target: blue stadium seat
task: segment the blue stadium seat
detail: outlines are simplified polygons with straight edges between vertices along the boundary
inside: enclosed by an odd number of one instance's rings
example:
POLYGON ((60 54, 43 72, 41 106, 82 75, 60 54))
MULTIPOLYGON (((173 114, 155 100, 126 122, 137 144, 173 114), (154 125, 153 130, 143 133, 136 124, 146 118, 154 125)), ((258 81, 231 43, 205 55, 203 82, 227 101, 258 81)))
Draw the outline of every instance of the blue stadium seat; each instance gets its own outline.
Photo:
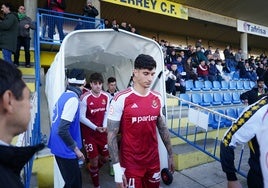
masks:
POLYGON ((244 81, 238 80, 240 81, 235 82, 237 83, 236 88, 238 90, 244 90, 244 81))
MULTIPOLYGON (((223 117, 218 116, 220 115, 215 114, 215 120, 217 124, 217 128, 218 127, 218 123, 220 128, 224 127, 225 123, 227 119, 223 117)), ((224 115, 225 115, 224 110, 221 109, 217 109, 219 110, 215 110, 218 112, 224 115)))
MULTIPOLYGON (((180 93, 178 97, 187 101, 191 101, 190 96, 186 93, 181 93, 181 95, 180 93)), ((179 101, 179 106, 181 104, 183 106, 188 106, 188 103, 187 103, 183 101, 182 100, 180 104, 180 99, 179 101)))
POLYGON ((202 97, 201 94, 197 93, 193 93, 191 97, 192 104, 193 103, 201 105, 202 101, 202 97))
POLYGON ((212 104, 213 100, 212 95, 209 93, 204 93, 202 96, 202 101, 201 105, 204 106, 210 106, 212 104))
POLYGON ((243 80, 243 86, 245 90, 250 90, 251 89, 250 82, 249 80, 245 80, 244 82, 243 80))
POLYGON ((236 81, 232 81, 234 80, 230 81, 229 82, 229 90, 236 90, 236 84, 237 86, 236 81))
POLYGON ((229 89, 228 84, 228 82, 224 80, 222 80, 221 83, 221 90, 228 90, 229 89))
POLYGON ((215 114, 211 113, 209 113, 208 124, 208 126, 214 128, 212 129, 217 129, 218 125, 216 121, 215 120, 215 114))
POLYGON ((240 97, 240 93, 236 92, 233 92, 232 95, 232 103, 235 104, 240 104, 241 102, 240 97))
POLYGON ((212 84, 213 85, 212 90, 217 91, 215 90, 220 90, 221 88, 221 83, 218 81, 213 81, 212 84))
POLYGON ((222 94, 219 92, 214 92, 213 94, 213 98, 212 105, 216 106, 217 105, 221 105, 222 103, 222 94))
MULTIPOLYGON (((233 108, 227 108, 229 109, 225 109, 227 110, 225 111, 227 116, 231 117, 236 119, 238 117, 235 109, 233 108)), ((232 125, 232 121, 227 119, 226 118, 225 125, 226 126, 228 127, 232 125)))
POLYGON ((243 111, 244 109, 244 107, 240 107, 236 109, 237 113, 237 117, 239 117, 243 111))
POLYGON ((204 91, 208 91, 212 89, 213 86, 211 81, 207 80, 205 81, 204 82, 204 87, 202 88, 204 91))
POLYGON ((193 80, 186 80, 185 83, 186 91, 191 91, 194 87, 194 85, 193 80))
POLYGON ((204 86, 203 81, 196 80, 194 83, 194 88, 191 89, 194 91, 198 91, 202 90, 202 89, 204 86))
POLYGON ((226 105, 232 104, 232 98, 231 94, 226 92, 227 93, 223 93, 223 102, 221 102, 225 105, 226 105))
POLYGON ((253 89, 251 88, 255 87, 256 83, 253 81, 248 82, 250 83, 250 88, 253 89))

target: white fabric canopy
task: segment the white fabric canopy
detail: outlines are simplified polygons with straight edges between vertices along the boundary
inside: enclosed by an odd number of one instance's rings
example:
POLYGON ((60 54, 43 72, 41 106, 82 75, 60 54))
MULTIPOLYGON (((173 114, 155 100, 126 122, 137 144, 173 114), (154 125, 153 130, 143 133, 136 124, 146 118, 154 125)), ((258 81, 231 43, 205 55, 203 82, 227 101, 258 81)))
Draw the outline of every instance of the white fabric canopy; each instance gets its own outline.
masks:
MULTIPOLYGON (((57 54, 46 75, 46 86, 45 90, 48 102, 50 117, 52 119, 53 108, 59 97, 64 91, 66 87, 66 82, 65 73, 66 69, 77 68, 85 69, 88 77, 93 72, 101 72, 105 80, 104 86, 106 86, 106 81, 108 77, 112 76, 116 77, 118 89, 121 90, 127 88, 132 74, 134 61, 140 53, 151 55, 157 63, 156 76, 153 86, 156 91, 160 92, 163 97, 164 105, 166 105, 165 83, 165 79, 163 75, 158 77, 164 69, 164 61, 162 49, 155 41, 123 30, 115 31, 112 29, 105 29, 103 30, 82 30, 74 31, 68 34, 63 41, 59 51, 57 54)), ((159 134, 158 134, 161 168, 167 167, 167 152, 163 143, 160 138, 159 134)), ((62 185, 62 180, 59 179, 60 173, 55 165, 55 170, 54 187, 58 187, 62 185)))
MULTIPOLYGON (((105 80, 104 87, 106 87, 106 81, 108 77, 112 76, 116 77, 118 89, 121 90, 127 87, 133 70, 133 62, 138 55, 142 53, 151 55, 156 60, 157 64, 156 74, 157 76, 164 68, 163 54, 160 46, 155 41, 123 30, 115 31, 112 29, 107 29, 103 30, 80 30, 69 33, 65 38, 53 62, 46 75, 46 93, 48 101, 50 116, 51 118, 53 107, 59 97, 64 91, 66 86, 65 71, 66 69, 77 68, 85 69, 88 77, 93 72, 101 72, 105 80)), ((156 75, 156 83, 154 89, 158 91, 165 97, 165 83, 162 75, 158 80, 156 75)))

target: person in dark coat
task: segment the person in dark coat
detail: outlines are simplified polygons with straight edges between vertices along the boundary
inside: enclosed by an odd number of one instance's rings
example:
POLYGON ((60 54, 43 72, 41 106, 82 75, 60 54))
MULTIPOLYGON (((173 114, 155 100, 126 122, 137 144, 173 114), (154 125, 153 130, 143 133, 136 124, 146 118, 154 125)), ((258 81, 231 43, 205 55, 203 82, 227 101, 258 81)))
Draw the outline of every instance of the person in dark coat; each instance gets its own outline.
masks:
POLYGON ((20 50, 21 46, 23 46, 25 54, 25 67, 29 68, 30 66, 30 39, 31 41, 30 34, 30 29, 34 29, 36 28, 34 23, 33 23, 31 18, 26 15, 25 11, 25 7, 21 5, 18 10, 19 25, 19 33, 17 41, 17 47, 16 51, 14 55, 14 64, 18 66, 19 66, 19 62, 20 50))
POLYGON ((4 13, 4 17, 3 20, 0 20, 0 47, 2 50, 2 52, 4 60, 10 63, 12 63, 12 58, 11 60, 12 53, 16 51, 17 44, 18 28, 18 19, 17 14, 13 12, 13 6, 9 3, 3 3, 1 7, 1 11, 4 13))
POLYGON ((99 13, 97 9, 93 6, 92 1, 93 0, 87 0, 87 4, 84 8, 83 11, 83 15, 91 19, 87 19, 87 21, 91 22, 87 24, 86 23, 86 28, 84 29, 95 29, 95 17, 99 15, 99 13))
POLYGON ((30 95, 30 91, 25 83, 22 79, 22 74, 20 70, 15 67, 15 66, 0 59, 0 175, 0 188, 23 188, 24 186, 21 180, 20 172, 25 165, 33 156, 36 152, 44 148, 44 144, 39 144, 34 146, 20 147, 16 147, 11 145, 12 139, 16 136, 24 132, 28 129, 28 125, 31 118, 31 111, 30 113, 31 106, 30 95))
POLYGON ((244 102, 242 103, 248 104, 252 104, 258 100, 260 96, 268 92, 268 89, 265 87, 264 80, 263 78, 259 78, 257 81, 257 83, 256 87, 255 87, 250 90, 245 92, 240 95, 240 99, 244 102))

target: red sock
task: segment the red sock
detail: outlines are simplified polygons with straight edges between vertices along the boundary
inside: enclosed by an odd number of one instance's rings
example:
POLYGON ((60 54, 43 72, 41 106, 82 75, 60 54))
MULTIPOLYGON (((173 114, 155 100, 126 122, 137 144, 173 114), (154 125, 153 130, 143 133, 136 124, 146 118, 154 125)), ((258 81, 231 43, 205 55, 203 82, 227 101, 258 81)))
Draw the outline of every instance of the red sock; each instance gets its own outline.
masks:
POLYGON ((99 186, 99 168, 97 167, 90 166, 90 170, 89 168, 91 178, 94 186, 97 187, 99 186))

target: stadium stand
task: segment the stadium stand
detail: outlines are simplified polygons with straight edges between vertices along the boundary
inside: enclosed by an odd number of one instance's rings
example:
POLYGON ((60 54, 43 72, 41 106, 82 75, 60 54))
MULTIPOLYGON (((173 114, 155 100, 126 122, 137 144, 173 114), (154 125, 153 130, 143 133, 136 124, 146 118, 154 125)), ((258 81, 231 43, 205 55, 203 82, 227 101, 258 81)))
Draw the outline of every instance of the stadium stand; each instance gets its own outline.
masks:
POLYGON ((213 95, 213 100, 212 105, 215 106, 223 104, 222 103, 222 94, 219 92, 214 92, 213 95))
POLYGON ((204 80, 204 85, 203 90, 206 91, 210 91, 213 87, 212 82, 208 80, 206 80, 205 82, 204 80))
POLYGON ((221 83, 221 90, 228 90, 229 89, 228 82, 224 80, 222 80, 221 83))
POLYGON ((212 83, 213 85, 212 90, 217 91, 221 89, 221 83, 218 81, 213 81, 212 83))
POLYGON ((229 105, 232 104, 232 98, 231 94, 226 92, 227 93, 223 93, 223 99, 222 103, 225 105, 229 105))

